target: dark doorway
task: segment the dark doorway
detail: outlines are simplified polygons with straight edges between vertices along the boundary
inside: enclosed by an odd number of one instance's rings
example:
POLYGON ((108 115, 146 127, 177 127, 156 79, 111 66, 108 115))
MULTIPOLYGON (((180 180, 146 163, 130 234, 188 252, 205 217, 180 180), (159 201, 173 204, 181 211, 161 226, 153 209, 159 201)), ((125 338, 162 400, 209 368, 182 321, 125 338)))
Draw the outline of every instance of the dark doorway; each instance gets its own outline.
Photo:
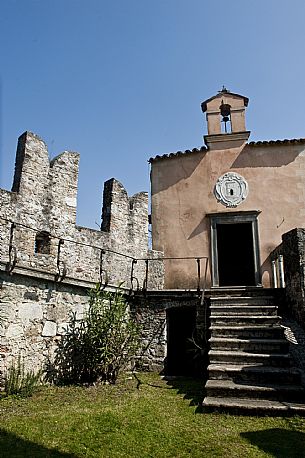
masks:
POLYGON ((169 375, 194 375, 195 371, 194 356, 194 346, 190 341, 194 334, 196 323, 196 311, 195 307, 180 307, 178 308, 172 308, 167 310, 167 356, 166 373, 169 375))
POLYGON ((254 248, 252 222, 247 222, 243 223, 216 224, 217 240, 217 254, 218 266, 219 286, 253 286, 256 284, 255 273, 254 248))

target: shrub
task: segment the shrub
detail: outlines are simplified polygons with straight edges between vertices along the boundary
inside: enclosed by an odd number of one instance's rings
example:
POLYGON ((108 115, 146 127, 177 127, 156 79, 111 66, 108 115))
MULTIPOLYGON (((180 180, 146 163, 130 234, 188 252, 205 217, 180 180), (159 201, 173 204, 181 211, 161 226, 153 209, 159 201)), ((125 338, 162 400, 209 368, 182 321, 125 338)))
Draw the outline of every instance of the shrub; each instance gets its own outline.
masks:
POLYGON ((120 371, 127 367, 138 350, 140 343, 140 327, 130 312, 128 303, 120 292, 110 292, 104 290, 99 283, 90 293, 89 308, 84 320, 76 321, 76 316, 73 312, 66 334, 63 337, 56 352, 55 363, 55 381, 61 383, 86 383, 90 384, 99 382, 115 384, 120 371))

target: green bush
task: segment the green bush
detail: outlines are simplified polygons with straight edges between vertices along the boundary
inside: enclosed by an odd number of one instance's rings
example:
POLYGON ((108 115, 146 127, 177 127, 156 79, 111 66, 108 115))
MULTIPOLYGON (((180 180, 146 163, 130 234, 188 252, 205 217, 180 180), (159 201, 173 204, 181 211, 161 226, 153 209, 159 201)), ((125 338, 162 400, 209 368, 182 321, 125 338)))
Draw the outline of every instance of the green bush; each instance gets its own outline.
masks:
POLYGON ((84 320, 80 321, 76 320, 76 315, 72 313, 69 326, 58 347, 56 354, 54 367, 53 380, 58 383, 71 384, 115 383, 120 371, 127 367, 137 352, 140 344, 140 329, 139 325, 129 311, 129 306, 126 300, 120 292, 109 292, 102 289, 101 285, 97 284, 95 288, 90 292, 89 308, 84 320))
POLYGON ((17 362, 12 364, 7 373, 4 379, 4 391, 6 396, 15 395, 22 397, 27 397, 31 396, 39 384, 42 376, 42 371, 38 371, 36 374, 34 371, 25 371, 24 363, 19 355, 17 362))

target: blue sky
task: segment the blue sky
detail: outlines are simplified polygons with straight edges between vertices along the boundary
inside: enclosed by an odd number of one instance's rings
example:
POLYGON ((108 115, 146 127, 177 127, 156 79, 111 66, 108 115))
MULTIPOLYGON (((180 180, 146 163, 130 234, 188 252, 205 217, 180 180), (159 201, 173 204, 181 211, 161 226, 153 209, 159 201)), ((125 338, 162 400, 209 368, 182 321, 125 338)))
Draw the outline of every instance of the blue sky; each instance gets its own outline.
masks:
POLYGON ((305 61, 305 2, 301 0, 234 0, 228 1, 218 0, 1 0, 0 12, 0 188, 11 189, 17 139, 24 130, 33 131, 47 142, 51 158, 66 149, 81 153, 77 223, 94 228, 100 219, 103 182, 112 177, 119 179, 130 194, 149 189, 149 167, 147 161, 151 156, 201 146, 206 132, 205 119, 200 110, 200 103, 216 93, 224 84, 227 88, 250 98, 247 114, 247 128, 252 131, 251 140, 305 137, 304 85, 305 61))

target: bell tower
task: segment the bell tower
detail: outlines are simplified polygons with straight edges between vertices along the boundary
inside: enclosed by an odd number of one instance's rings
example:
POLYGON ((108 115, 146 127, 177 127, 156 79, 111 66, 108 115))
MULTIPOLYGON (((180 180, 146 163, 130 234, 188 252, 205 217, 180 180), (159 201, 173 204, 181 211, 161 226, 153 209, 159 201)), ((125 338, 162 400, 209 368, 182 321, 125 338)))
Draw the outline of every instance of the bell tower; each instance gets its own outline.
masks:
POLYGON ((250 133, 251 132, 246 130, 245 119, 245 113, 249 99, 239 94, 232 93, 224 87, 216 95, 202 102, 201 106, 203 113, 206 113, 208 135, 204 136, 205 144, 211 149, 215 149, 219 147, 228 148, 238 146, 248 140, 250 133))

